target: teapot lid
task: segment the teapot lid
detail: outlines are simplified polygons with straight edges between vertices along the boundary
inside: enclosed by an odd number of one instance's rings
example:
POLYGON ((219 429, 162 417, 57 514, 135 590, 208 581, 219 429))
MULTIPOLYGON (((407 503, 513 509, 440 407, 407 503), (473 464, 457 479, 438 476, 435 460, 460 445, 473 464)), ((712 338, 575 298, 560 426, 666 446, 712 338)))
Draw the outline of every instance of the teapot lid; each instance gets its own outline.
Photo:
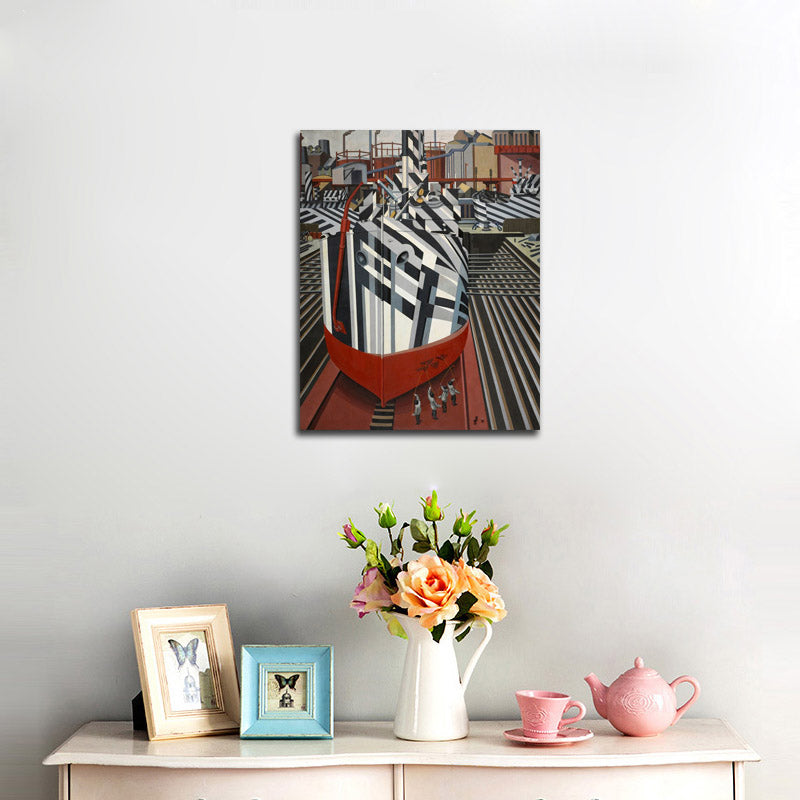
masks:
POLYGON ((645 667, 642 657, 637 657, 634 663, 634 667, 623 673, 621 677, 632 678, 647 678, 660 677, 659 673, 654 669, 645 667))

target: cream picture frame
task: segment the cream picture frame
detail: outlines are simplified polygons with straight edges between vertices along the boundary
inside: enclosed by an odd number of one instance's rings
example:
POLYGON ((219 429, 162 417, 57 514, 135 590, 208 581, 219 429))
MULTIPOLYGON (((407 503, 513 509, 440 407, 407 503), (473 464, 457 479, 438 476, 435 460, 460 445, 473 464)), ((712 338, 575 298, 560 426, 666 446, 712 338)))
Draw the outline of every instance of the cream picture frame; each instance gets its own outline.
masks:
POLYGON ((149 739, 154 740, 234 733, 239 731, 240 700, 239 685, 227 606, 223 604, 135 609, 131 613, 132 625, 149 739))

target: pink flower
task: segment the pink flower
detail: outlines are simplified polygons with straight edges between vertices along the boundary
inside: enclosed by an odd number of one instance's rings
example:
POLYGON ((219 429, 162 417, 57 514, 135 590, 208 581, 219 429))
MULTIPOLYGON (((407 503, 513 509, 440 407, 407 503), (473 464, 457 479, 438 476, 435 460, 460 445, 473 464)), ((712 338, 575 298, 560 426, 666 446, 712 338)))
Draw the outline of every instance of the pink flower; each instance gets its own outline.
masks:
POLYGON ((372 567, 365 572, 361 581, 356 588, 350 606, 357 610, 360 618, 373 611, 391 607, 392 603, 391 596, 377 567, 372 567))

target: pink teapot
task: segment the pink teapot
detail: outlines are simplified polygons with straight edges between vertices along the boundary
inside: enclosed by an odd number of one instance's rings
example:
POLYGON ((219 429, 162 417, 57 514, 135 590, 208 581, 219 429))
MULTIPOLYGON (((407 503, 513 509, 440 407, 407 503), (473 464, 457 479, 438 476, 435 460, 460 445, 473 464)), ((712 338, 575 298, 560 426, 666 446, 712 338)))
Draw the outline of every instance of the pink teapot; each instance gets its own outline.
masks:
POLYGON ((626 671, 607 687, 592 673, 584 678, 590 687, 596 710, 619 731, 630 736, 654 736, 674 724, 697 699, 700 692, 700 685, 694 677, 682 676, 668 684, 654 669, 645 668, 642 657, 636 657, 633 668, 626 671), (682 682, 689 682, 695 689, 690 699, 677 709, 675 687, 682 682))

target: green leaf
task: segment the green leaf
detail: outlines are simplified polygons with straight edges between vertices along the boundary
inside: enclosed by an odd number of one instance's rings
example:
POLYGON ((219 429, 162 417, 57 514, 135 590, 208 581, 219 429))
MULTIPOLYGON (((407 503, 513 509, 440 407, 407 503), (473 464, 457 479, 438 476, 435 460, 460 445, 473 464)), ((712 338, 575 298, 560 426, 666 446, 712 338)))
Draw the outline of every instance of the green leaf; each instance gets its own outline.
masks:
POLYGON ((472 627, 473 626, 469 625, 458 636, 456 636, 456 641, 462 641, 471 631, 472 627))
POLYGON ((488 544, 484 544, 480 549, 477 556, 475 560, 479 562, 484 562, 488 558, 490 547, 488 544))
POLYGON ((407 639, 407 636, 401 624, 397 619, 386 612, 382 612, 382 616, 387 623, 387 627, 391 635, 396 636, 403 639, 407 639))
POLYGON ((460 595, 457 602, 459 614, 467 613, 473 605, 477 602, 477 598, 471 592, 467 591, 460 595))
POLYGON ((487 575, 487 577, 491 580, 493 576, 493 567, 489 561, 485 561, 480 565, 480 569, 487 575))
POLYGON ((436 521, 429 527, 428 534, 428 540, 431 546, 431 548, 435 550, 437 546, 437 536, 436 521))
POLYGON ((428 541, 429 537, 429 527, 426 522, 418 519, 412 519, 409 527, 414 540, 418 542, 428 541))
POLYGON ((392 566, 384 554, 380 554, 380 561, 381 571, 385 576, 389 575, 392 569, 392 566))
POLYGON ((473 562, 477 560, 478 554, 480 547, 478 540, 471 536, 468 540, 467 550, 468 556, 468 561, 473 562))
POLYGON ((379 549, 377 543, 369 538, 365 544, 366 562, 371 567, 376 567, 379 563, 379 549))
POLYGON ((431 630, 431 635, 434 641, 438 643, 440 640, 444 632, 446 626, 446 622, 442 622, 435 626, 431 630))
POLYGON ((390 555, 393 556, 397 555, 400 551, 401 547, 401 543, 399 538, 392 541, 390 555))
POLYGON ((430 551, 432 548, 429 542, 427 540, 415 542, 413 546, 413 551, 420 553, 424 553, 430 551))
POLYGON ((446 541, 439 549, 439 554, 440 558, 449 562, 453 562, 455 559, 455 551, 453 546, 450 541, 446 541))

